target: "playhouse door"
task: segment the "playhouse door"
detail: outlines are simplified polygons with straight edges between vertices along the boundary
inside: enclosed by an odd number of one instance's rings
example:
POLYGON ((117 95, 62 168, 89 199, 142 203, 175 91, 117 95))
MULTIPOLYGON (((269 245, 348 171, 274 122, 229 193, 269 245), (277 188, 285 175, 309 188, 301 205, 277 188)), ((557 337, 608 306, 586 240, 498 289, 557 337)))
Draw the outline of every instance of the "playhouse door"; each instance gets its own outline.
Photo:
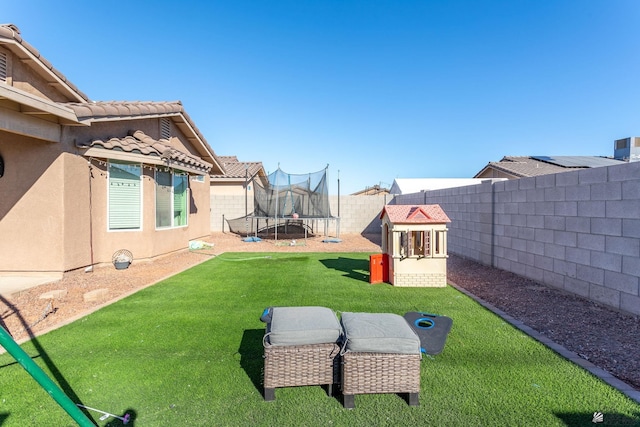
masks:
POLYGON ((389 273, 388 262, 388 254, 374 254, 370 256, 370 284, 388 282, 389 273))

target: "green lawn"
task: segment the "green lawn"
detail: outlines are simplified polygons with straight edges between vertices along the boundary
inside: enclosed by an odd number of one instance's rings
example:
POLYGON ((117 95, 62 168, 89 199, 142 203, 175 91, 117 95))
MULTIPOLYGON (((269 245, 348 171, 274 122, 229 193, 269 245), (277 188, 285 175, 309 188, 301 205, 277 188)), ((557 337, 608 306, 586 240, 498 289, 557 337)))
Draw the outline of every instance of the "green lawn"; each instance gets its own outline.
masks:
MULTIPOLYGON (((604 425, 640 425, 640 406, 579 367, 562 358, 451 287, 432 289, 395 288, 387 284, 369 285, 368 280, 369 254, 356 253, 272 254, 226 253, 21 346, 76 402, 121 415, 126 411, 133 415, 129 425, 148 426, 450 426, 542 426, 591 425, 594 411, 604 412, 604 425), (320 305, 339 311, 388 312, 402 314, 408 311, 424 311, 448 316, 455 320, 443 353, 422 359, 420 407, 409 407, 401 397, 391 394, 356 396, 356 409, 344 410, 339 399, 328 397, 320 386, 277 389, 275 402, 264 402, 261 383, 263 323, 258 320, 264 308, 270 306, 320 305)), ((0 355, 0 426, 63 426, 75 423, 8 354, 0 355)), ((117 419, 101 421, 93 414, 98 425, 122 425, 117 419)))

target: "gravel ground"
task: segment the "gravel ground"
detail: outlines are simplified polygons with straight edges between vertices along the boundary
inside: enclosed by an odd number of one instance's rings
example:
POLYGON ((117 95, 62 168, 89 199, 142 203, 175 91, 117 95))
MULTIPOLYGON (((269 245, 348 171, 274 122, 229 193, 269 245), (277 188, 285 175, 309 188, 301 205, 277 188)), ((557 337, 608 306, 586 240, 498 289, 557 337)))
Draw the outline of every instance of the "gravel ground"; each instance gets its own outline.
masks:
MULTIPOLYGON (((117 270, 111 265, 94 268, 93 272, 87 273, 83 270, 66 273, 61 280, 33 288, 7 299, 0 299, 0 322, 19 343, 73 321, 156 282, 225 252, 380 252, 380 236, 342 235, 340 243, 325 243, 321 237, 288 236, 284 239, 247 243, 230 233, 214 233, 206 241, 212 244, 211 248, 192 251, 182 251, 149 261, 135 261, 127 270, 117 270), (40 299, 41 294, 53 290, 65 290, 67 295, 54 299, 40 299), (96 301, 85 301, 85 293, 99 289, 104 290, 104 296, 96 301)), ((490 303, 554 341, 636 388, 640 389, 640 318, 628 315, 504 271, 488 267, 451 255, 448 261, 448 278, 451 282, 490 303)))

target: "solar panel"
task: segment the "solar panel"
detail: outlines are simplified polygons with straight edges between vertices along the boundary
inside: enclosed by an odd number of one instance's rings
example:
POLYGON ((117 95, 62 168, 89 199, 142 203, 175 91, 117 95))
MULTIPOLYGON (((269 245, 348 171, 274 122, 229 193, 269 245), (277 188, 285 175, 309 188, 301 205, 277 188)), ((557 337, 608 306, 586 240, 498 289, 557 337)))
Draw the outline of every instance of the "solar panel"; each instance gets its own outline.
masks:
POLYGON ((616 165, 621 164, 621 161, 609 158, 594 156, 531 156, 531 158, 537 160, 557 165, 558 166, 570 168, 589 167, 589 168, 616 165))

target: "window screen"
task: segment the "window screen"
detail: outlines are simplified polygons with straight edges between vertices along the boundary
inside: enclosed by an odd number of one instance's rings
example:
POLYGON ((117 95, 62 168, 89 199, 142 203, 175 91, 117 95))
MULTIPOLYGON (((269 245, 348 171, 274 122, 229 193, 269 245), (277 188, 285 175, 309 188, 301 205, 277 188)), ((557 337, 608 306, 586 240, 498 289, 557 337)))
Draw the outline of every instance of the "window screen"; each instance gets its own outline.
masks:
POLYGON ((108 226, 110 230, 128 230, 141 228, 141 168, 140 164, 113 162, 109 162, 109 184, 108 195, 109 199, 108 208, 108 226))

